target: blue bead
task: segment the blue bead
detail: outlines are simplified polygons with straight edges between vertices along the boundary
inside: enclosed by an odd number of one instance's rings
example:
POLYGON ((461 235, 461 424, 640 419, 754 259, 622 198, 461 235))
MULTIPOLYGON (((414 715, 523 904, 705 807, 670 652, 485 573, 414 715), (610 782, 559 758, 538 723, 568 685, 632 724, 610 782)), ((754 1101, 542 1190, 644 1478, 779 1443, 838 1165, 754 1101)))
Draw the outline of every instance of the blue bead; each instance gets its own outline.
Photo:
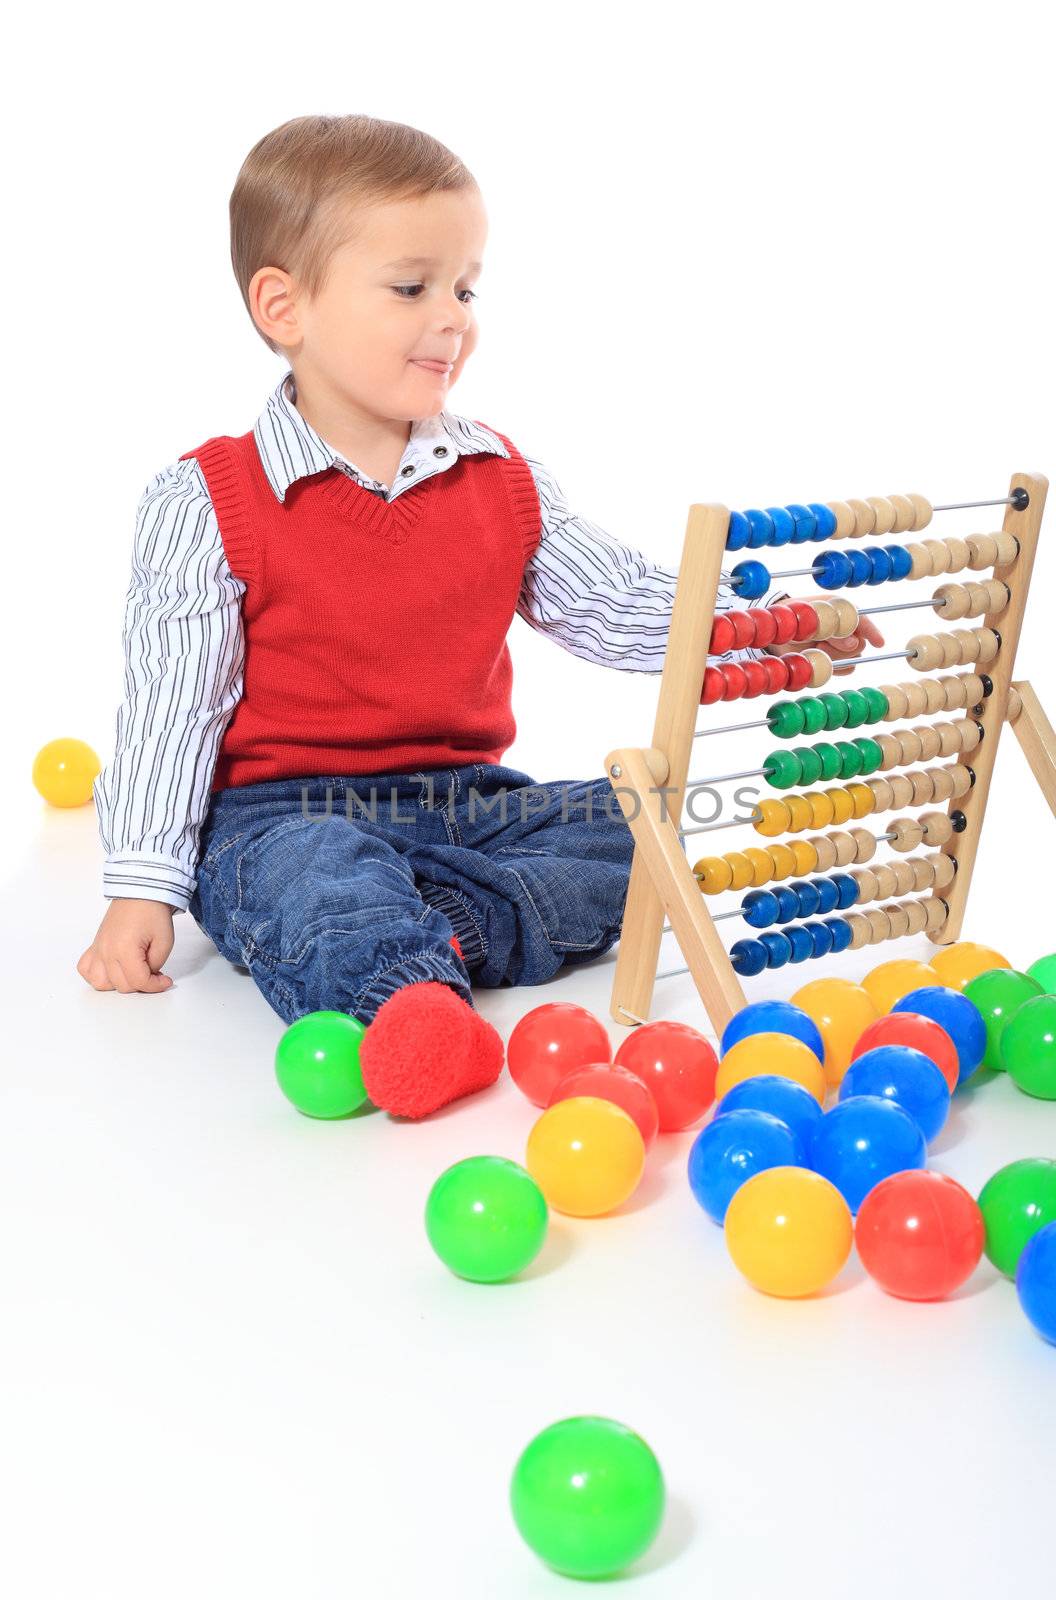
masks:
POLYGON ((827 956, 833 950, 833 931, 828 923, 815 921, 804 925, 809 933, 812 941, 814 958, 827 956))
POLYGON ((800 544, 814 540, 816 531, 816 519, 814 513, 809 507, 799 504, 793 504, 787 508, 795 523, 792 543, 800 544))
POLYGON ((796 925, 784 930, 792 948, 791 963, 796 964, 812 958, 814 951, 813 941, 810 933, 805 925, 796 925))
POLYGON ((717 1104, 711 1126, 722 1116, 736 1110, 755 1110, 774 1116, 791 1129, 806 1150, 816 1125, 823 1115, 822 1109, 812 1094, 798 1082, 780 1076, 764 1074, 736 1083, 717 1104))
POLYGON ((786 1122, 765 1111, 746 1107, 742 1109, 733 1108, 716 1117, 696 1135, 688 1159, 688 1177, 693 1196, 712 1220, 721 1226, 731 1199, 742 1184, 757 1173, 778 1166, 804 1166, 805 1149, 799 1137, 786 1122))
POLYGON ((851 1064, 840 1086, 839 1097, 841 1101, 856 1095, 869 1095, 889 1100, 898 1105, 916 1121, 928 1143, 936 1137, 946 1122, 950 1107, 950 1090, 941 1071, 930 1058, 915 1048, 898 1045, 887 1045, 867 1050, 851 1064))
POLYGON ((815 516, 816 524, 815 540, 819 542, 831 538, 836 531, 837 521, 836 516, 827 505, 811 502, 809 508, 815 516))
POLYGON ((775 894, 766 890, 752 890, 743 897, 741 907, 744 919, 750 926, 757 929, 770 927, 778 918, 778 902, 775 894))
POLYGON ((750 530, 750 526, 746 517, 739 511, 730 511, 726 548, 731 551, 743 549, 748 545, 750 530))
POLYGON ((743 939, 734 943, 730 951, 731 961, 735 972, 740 976, 755 976, 766 968, 766 952, 759 940, 743 939))
POLYGON ((892 577, 892 561, 885 548, 879 547, 871 547, 864 552, 869 558, 872 570, 867 582, 871 587, 888 582, 892 577))
POLYGON ((848 910, 857 903, 859 895, 859 887, 854 878, 847 874, 836 874, 831 880, 837 892, 837 907, 841 910, 848 910))
POLYGON ((812 574, 816 583, 825 590, 832 591, 846 587, 851 580, 852 565, 848 555, 838 551, 828 551, 816 558, 812 565, 812 574))
MULTIPOLYGON (((798 1039, 814 1052, 820 1062, 824 1060, 824 1044, 820 1029, 810 1016, 798 1006, 783 1000, 763 1000, 749 1003, 733 1016, 722 1033, 719 1053, 724 1056, 732 1047, 746 1038, 761 1033, 781 1033, 798 1039)), ((767 937, 787 940, 785 933, 767 937)))
POLYGON ((1056 1223, 1050 1222, 1044 1225, 1029 1239, 1020 1256, 1015 1275, 1015 1284, 1021 1308, 1037 1332, 1050 1342, 1056 1345, 1056 1223))
POLYGON ((784 507, 768 507, 767 511, 773 525, 773 532, 771 542, 774 546, 783 546, 792 542, 795 529, 795 522, 789 510, 784 507))
POLYGON ((903 1170, 924 1169, 926 1162, 926 1142, 919 1126, 901 1107, 886 1099, 860 1095, 840 1100, 814 1128, 808 1152, 810 1166, 835 1185, 855 1214, 867 1194, 881 1180, 903 1170))
POLYGON ((872 563, 868 552, 863 549, 853 549, 847 552, 847 558, 851 570, 846 587, 860 587, 869 581, 872 571, 872 563))
POLYGON ((791 886, 780 886, 773 891, 778 902, 778 914, 776 920, 780 923, 785 923, 799 919, 801 915, 798 896, 791 886))
POLYGON ((790 961, 792 953, 792 946, 784 933, 776 932, 771 932, 762 934, 761 941, 766 951, 767 969, 775 969, 783 966, 790 961))
POLYGON ((850 925, 844 918, 835 917, 826 919, 824 925, 830 932, 832 936, 831 951, 835 954, 841 953, 849 947, 852 939, 852 930, 850 925))
POLYGON ((986 1028, 980 1011, 965 995, 946 986, 928 985, 912 991, 897 1001, 891 1009, 895 1012, 907 1012, 922 1015, 939 1024, 951 1037, 957 1050, 959 1062, 959 1084, 974 1073, 983 1060, 987 1041, 986 1028))
POLYGON ((836 909, 839 897, 838 890, 832 879, 828 878, 816 879, 815 884, 819 898, 818 911, 821 915, 825 915, 836 909))
POLYGON ((767 547, 773 543, 774 525, 768 512, 753 507, 745 512, 750 528, 748 543, 749 548, 755 549, 767 547))
POLYGON ((900 581, 909 577, 912 566, 912 558, 903 545, 890 545, 884 547, 891 560, 892 568, 892 580, 900 581))
POLYGON ((747 599, 761 598, 766 592, 770 583, 770 572, 763 563, 753 560, 746 560, 737 564, 733 569, 731 576, 731 583, 741 597, 747 599))
POLYGON ((800 881, 789 886, 796 894, 799 904, 799 917, 804 918, 812 917, 817 914, 820 908, 820 897, 816 884, 806 881, 800 881))

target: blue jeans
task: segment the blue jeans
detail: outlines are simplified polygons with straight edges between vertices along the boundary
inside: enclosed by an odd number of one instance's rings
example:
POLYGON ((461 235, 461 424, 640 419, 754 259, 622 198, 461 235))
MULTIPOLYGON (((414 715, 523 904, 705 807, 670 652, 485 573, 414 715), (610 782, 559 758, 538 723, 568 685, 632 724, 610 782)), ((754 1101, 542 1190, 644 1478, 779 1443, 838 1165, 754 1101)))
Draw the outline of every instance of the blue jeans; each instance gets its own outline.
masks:
POLYGON ((214 793, 202 830, 196 887, 188 908, 195 921, 229 961, 245 966, 273 1009, 287 1022, 320 1008, 345 1011, 367 1024, 388 996, 412 981, 443 981, 472 1004, 470 980, 485 987, 544 984, 563 967, 598 958, 620 938, 634 839, 607 778, 536 785, 526 773, 496 764, 472 764, 407 773, 292 778, 227 788, 214 793), (449 943, 456 934, 464 957, 449 943))

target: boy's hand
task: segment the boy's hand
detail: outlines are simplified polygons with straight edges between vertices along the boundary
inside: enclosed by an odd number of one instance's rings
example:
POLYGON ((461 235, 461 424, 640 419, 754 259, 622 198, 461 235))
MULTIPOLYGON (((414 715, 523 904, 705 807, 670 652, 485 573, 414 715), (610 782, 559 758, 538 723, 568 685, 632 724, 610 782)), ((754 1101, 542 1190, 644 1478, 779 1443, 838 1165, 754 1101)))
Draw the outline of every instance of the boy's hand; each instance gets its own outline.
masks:
POLYGON ((173 980, 159 971, 174 945, 172 905, 158 901, 116 897, 111 901, 93 942, 77 961, 77 970, 92 987, 100 991, 116 989, 123 993, 163 991, 171 987, 173 980))
MULTIPOLYGON (((857 629, 850 635, 845 638, 824 640, 810 647, 822 649, 838 663, 842 657, 861 655, 867 643, 877 647, 884 645, 884 638, 870 617, 860 616, 857 629)), ((837 665, 834 670, 838 673, 847 673, 854 669, 848 665, 837 665)))

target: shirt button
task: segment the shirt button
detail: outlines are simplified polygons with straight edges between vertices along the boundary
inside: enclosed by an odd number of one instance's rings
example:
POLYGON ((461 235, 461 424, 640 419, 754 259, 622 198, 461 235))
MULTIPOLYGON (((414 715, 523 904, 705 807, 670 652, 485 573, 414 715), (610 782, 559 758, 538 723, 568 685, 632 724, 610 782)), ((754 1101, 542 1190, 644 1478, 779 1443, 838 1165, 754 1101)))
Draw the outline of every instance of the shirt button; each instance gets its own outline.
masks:
POLYGON ((434 447, 433 452, 434 456, 441 457, 446 456, 448 452, 448 447, 442 445, 434 447))
POLYGON ((409 464, 401 469, 401 476, 406 477, 413 474, 415 470, 414 464, 409 464))

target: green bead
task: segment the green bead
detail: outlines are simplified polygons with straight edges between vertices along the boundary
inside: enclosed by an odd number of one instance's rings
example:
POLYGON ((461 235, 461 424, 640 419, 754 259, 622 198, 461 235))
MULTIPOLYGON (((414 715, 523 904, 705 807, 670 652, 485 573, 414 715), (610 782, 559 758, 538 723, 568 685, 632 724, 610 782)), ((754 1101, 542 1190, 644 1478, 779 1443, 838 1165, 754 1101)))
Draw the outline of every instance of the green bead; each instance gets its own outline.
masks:
POLYGON ((834 731, 844 726, 847 719, 847 708, 843 694, 830 692, 818 697, 826 710, 826 728, 830 731, 834 731))
POLYGON ((1017 1160, 1000 1169, 985 1184, 978 1198, 985 1226, 985 1249, 988 1259, 1006 1276, 1014 1278, 1020 1255, 1028 1240, 1042 1227, 1056 1219, 1056 1160, 1038 1157, 1017 1160))
POLYGON ((477 1282, 499 1282, 522 1270, 535 1258, 545 1241, 550 1213, 541 1190, 527 1171, 516 1162, 497 1156, 475 1156, 459 1161, 442 1172, 433 1185, 425 1207, 426 1236, 440 1260, 456 1275, 477 1282))
POLYGON ((839 777, 841 765, 839 750, 835 744, 827 743, 818 743, 813 747, 821 762, 821 778, 828 781, 839 777))
POLYGON ((804 697, 799 702, 804 714, 804 730, 809 736, 822 731, 826 728, 827 722, 825 708, 818 697, 804 697))
POLYGON ((599 1416, 578 1416, 551 1424, 530 1442, 515 1465, 510 1488, 511 1511, 521 1537, 540 1558, 564 1576, 587 1579, 614 1576, 648 1549, 660 1527, 666 1498, 663 1474, 653 1452, 641 1436, 621 1423, 599 1416))
POLYGON ((770 732, 777 738, 786 739, 797 736, 804 731, 805 721, 801 704, 794 701, 782 701, 774 704, 768 709, 767 720, 770 732))
POLYGON ((815 747, 808 746, 797 749, 796 754, 800 760, 801 771, 797 782, 808 786, 813 784, 821 778, 823 769, 821 757, 815 747))
POLYGON ((360 1047, 367 1026, 347 1013, 331 1010, 321 1010, 306 1014, 289 1025, 279 1039, 275 1057, 275 1069, 280 1088, 293 1105, 305 1115, 323 1119, 346 1117, 365 1103, 367 1098, 360 1067, 360 1047))
POLYGON ((794 787, 801 781, 801 766, 799 758, 794 751, 777 751, 768 756, 764 763, 764 775, 772 787, 779 789, 786 789, 794 787))
POLYGON ((876 740, 868 737, 861 737, 851 742, 860 753, 862 758, 861 774, 865 776, 871 775, 880 769, 883 759, 883 750, 876 740))
POLYGON ((851 690, 844 692, 842 697, 846 704, 848 713, 846 726, 853 729, 863 725, 869 720, 868 714, 869 708, 865 695, 859 691, 851 690))
POLYGON ((874 687, 866 687, 859 691, 868 703, 869 713, 867 720, 870 724, 882 721, 888 716, 890 709, 889 699, 878 689, 874 687))
POLYGON ((1041 986, 1044 993, 1056 994, 1056 953, 1041 957, 1027 969, 1027 974, 1035 979, 1041 986))
POLYGON ((1047 1100, 1056 1100, 1056 995, 1044 993, 1025 1002, 1008 1022, 1001 1037, 999 1047, 1003 1065, 1019 1088, 1030 1095, 1047 1100))
POLYGON ((986 1027, 987 1041, 982 1065, 995 1069, 1002 1069, 1001 1040, 1005 1028, 1022 1006, 1042 993, 1041 985, 1027 974, 1004 968, 997 968, 979 974, 965 985, 963 993, 977 1008, 986 1027))
POLYGON ((854 743, 848 742, 840 742, 837 746, 840 757, 840 770, 839 775, 841 779, 849 779, 858 776, 862 769, 862 754, 854 743))

